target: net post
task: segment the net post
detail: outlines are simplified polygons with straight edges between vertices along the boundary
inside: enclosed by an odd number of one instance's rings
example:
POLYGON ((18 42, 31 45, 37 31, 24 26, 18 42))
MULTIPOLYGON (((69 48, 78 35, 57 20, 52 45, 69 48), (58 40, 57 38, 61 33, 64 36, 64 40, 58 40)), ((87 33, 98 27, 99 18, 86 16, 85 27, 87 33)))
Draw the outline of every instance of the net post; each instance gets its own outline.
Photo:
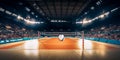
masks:
POLYGON ((82 31, 82 48, 84 51, 84 31, 82 31))
POLYGON ((40 36, 40 32, 38 30, 38 39, 40 36))

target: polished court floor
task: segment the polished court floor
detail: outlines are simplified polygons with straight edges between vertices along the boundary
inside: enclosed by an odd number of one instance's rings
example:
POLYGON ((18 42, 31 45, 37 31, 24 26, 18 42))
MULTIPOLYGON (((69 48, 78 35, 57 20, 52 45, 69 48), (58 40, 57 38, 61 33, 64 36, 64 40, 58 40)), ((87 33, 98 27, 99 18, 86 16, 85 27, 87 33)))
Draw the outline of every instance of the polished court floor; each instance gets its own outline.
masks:
POLYGON ((82 42, 82 40, 78 38, 66 38, 62 41, 61 41, 57 38, 49 38, 45 37, 47 38, 43 38, 26 41, 20 42, 15 43, 5 44, 0 45, 0 60, 120 60, 120 46, 119 46, 103 43, 87 40, 84 40, 84 49, 81 47, 83 47, 82 42))

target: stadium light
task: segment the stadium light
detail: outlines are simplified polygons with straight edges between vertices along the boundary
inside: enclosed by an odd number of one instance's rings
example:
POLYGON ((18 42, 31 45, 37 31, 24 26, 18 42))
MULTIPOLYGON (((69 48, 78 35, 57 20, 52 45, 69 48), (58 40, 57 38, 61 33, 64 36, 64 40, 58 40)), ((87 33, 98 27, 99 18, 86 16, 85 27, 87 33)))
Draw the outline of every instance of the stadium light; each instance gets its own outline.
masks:
POLYGON ((33 6, 36 6, 36 3, 34 3, 33 6))
POLYGON ((90 23, 93 21, 91 20, 87 21, 90 23))
POLYGON ((43 23, 45 22, 41 22, 39 23, 43 23))
POLYGON ((100 18, 104 18, 105 15, 103 14, 98 17, 100 18))
POLYGON ((104 13, 104 15, 109 15, 110 13, 111 12, 108 12, 104 13))
POLYGON ((36 14, 36 19, 38 17, 36 14))
POLYGON ((110 13, 115 11, 119 9, 119 7, 117 8, 115 8, 109 11, 98 16, 90 20, 86 20, 86 18, 85 18, 81 21, 80 22, 76 22, 76 24, 84 24, 91 23, 91 22, 96 20, 100 18, 103 18, 109 15, 110 13))
POLYGON ((83 13, 86 14, 88 14, 88 12, 83 13))
POLYGON ((94 7, 92 5, 91 10, 94 10, 94 7))
POLYGON ((93 22, 91 21, 93 20, 87 20, 85 17, 82 21, 78 22, 75 23, 78 24, 84 24, 82 25, 89 23, 93 22))
POLYGON ((119 9, 117 8, 115 8, 110 11, 113 12, 119 9))
POLYGON ((102 2, 102 0, 100 0, 95 3, 98 5, 100 5, 102 2))
POLYGON ((85 17, 82 22, 84 24, 89 23, 89 22, 85 17))
POLYGON ((83 24, 85 24, 89 22, 87 20, 83 20, 83 24))
MULTIPOLYGON (((20 20, 22 20, 29 24, 36 24, 45 23, 43 22, 30 21, 30 20, 34 20, 35 19, 30 19, 30 17, 28 16, 25 18, 24 18, 21 16, 11 12, 0 7, 0 11, 2 12, 6 12, 5 13, 15 17, 20 20)), ((26 8, 25 6, 26 10, 30 11, 30 10, 27 6, 26 8)), ((32 12, 30 13, 34 15, 34 12, 32 12)), ((38 17, 37 14, 36 17, 38 17)))
POLYGON ((11 15, 13 13, 11 12, 7 10, 6 9, 5 13, 11 15))
POLYGON ((76 22, 76 24, 82 24, 82 22, 76 22))
POLYGON ((31 12, 32 15, 34 15, 34 12, 31 12))
POLYGON ((3 12, 6 10, 2 8, 1 9, 0 7, 0 11, 3 12))
POLYGON ((107 12, 99 16, 99 18, 103 18, 108 15, 109 15, 110 12, 107 12))
POLYGON ((64 22, 68 22, 64 20, 52 20, 49 22, 60 22, 58 23, 64 22))
POLYGON ((12 12, 12 16, 17 17, 17 14, 13 13, 12 12))
POLYGON ((28 24, 40 24, 40 22, 31 21, 27 19, 24 19, 24 21, 28 24))
POLYGON ((27 7, 25 7, 26 11, 30 12, 30 9, 27 7))
POLYGON ((22 19, 22 17, 18 15, 17 18, 18 19, 22 19))

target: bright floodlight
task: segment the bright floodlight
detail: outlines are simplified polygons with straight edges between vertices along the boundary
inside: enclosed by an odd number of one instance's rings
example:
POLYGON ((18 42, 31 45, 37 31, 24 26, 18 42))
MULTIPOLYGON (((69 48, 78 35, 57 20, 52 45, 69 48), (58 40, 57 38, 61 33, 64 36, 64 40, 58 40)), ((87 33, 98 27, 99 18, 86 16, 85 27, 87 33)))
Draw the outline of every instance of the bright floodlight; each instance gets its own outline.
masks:
POLYGON ((104 18, 104 14, 103 14, 98 17, 103 18, 104 18))
POLYGON ((84 18, 83 21, 77 22, 75 23, 77 24, 81 23, 79 24, 84 24, 91 23, 93 21, 91 20, 86 20, 86 18, 84 18))
POLYGON ((20 16, 17 16, 18 19, 20 19, 20 16))
POLYGON ((82 23, 85 24, 90 22, 85 19, 87 18, 84 18, 82 23))
POLYGON ((88 23, 88 21, 84 20, 83 19, 83 24, 88 23))
POLYGON ((28 24, 40 24, 40 22, 38 22, 27 20, 23 20, 28 24))
POLYGON ((22 17, 21 16, 17 16, 17 19, 22 19, 22 17))

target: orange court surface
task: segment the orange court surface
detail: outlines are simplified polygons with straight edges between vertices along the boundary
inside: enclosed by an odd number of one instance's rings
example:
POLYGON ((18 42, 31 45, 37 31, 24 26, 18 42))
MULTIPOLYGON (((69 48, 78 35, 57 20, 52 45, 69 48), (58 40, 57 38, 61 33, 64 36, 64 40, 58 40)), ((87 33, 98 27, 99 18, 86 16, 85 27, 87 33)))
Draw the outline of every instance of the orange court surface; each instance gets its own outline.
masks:
POLYGON ((38 60, 114 60, 112 59, 117 60, 120 56, 120 50, 119 46, 109 44, 93 41, 88 40, 84 40, 84 49, 81 47, 83 47, 82 44, 82 39, 78 38, 73 38, 67 37, 62 41, 61 42, 58 38, 48 37, 44 37, 46 38, 42 38, 26 41, 18 42, 14 43, 4 44, 0 45, 0 60, 33 60, 31 59, 38 60))

